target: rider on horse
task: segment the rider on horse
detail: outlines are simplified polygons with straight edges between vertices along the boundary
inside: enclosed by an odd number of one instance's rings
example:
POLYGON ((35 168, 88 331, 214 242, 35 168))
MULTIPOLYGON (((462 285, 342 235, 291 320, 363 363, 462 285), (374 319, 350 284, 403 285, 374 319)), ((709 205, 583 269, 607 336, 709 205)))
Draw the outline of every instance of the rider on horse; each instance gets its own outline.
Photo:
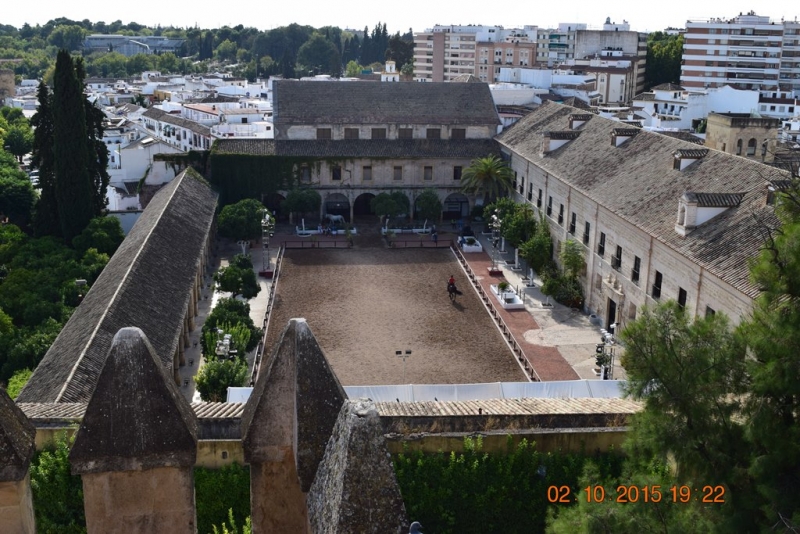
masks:
POLYGON ((455 285, 455 280, 453 275, 451 275, 448 281, 448 289, 451 287, 455 289, 457 289, 455 285))

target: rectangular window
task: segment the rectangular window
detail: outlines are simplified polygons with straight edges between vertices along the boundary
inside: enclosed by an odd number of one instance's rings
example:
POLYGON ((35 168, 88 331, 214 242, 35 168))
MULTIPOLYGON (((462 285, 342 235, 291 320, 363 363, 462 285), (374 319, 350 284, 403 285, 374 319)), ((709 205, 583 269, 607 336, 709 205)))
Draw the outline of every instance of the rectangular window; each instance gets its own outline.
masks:
POLYGON ((560 204, 558 219, 558 224, 561 225, 562 225, 564 218, 564 205, 562 204, 560 204))
POLYGON ((532 200, 533 192, 533 184, 529 183, 528 185, 527 200, 530 201, 532 200))
POLYGON ((331 128, 317 128, 317 139, 320 140, 330 140, 332 137, 331 128))
POLYGON ((363 181, 371 181, 372 179, 372 167, 370 166, 363 166, 362 169, 362 177, 363 181))
POLYGON ((451 139, 458 140, 462 140, 466 138, 466 129, 462 128, 455 128, 451 129, 451 139))
POLYGON ((397 181, 402 180, 403 178, 403 167, 401 166, 397 166, 393 167, 393 179, 397 181))
POLYGON ((542 207, 542 203, 543 193, 542 189, 538 189, 537 206, 537 208, 541 208, 542 207))
POLYGON ((707 318, 708 317, 715 315, 715 310, 709 306, 708 307, 707 305, 705 314, 707 318))
POLYGON ((635 256, 634 263, 631 274, 631 280, 635 282, 639 282, 640 272, 640 268, 641 260, 639 256, 635 256))
POLYGON ((573 235, 575 234, 576 224, 576 213, 572 211, 571 218, 569 229, 569 233, 573 235))
POLYGON ((619 271, 621 268, 622 250, 621 246, 617 245, 616 249, 616 253, 611 259, 611 264, 612 268, 614 268, 619 271))
POLYGON ((655 277, 653 285, 651 294, 654 299, 659 299, 661 295, 662 275, 663 274, 658 271, 655 272, 655 277))
POLYGON ((462 175, 462 170, 463 170, 462 166, 454 166, 453 169, 453 180, 460 180, 462 175))
POLYGON ((431 166, 424 166, 424 180, 427 181, 431 181, 433 178, 433 167, 431 166))
POLYGON ((549 196, 548 199, 548 203, 546 212, 547 216, 551 216, 552 212, 552 200, 553 202, 552 196, 549 196))
POLYGON ((583 243, 584 245, 588 245, 590 237, 590 224, 589 222, 585 222, 585 226, 583 236, 583 243))
POLYGON ((517 188, 518 178, 517 171, 514 171, 514 177, 512 183, 512 188, 515 189, 517 188))
POLYGON ((399 128, 398 131, 398 139, 412 139, 413 137, 413 129, 411 128, 399 128))
POLYGON ((426 138, 429 139, 440 139, 441 137, 441 129, 437 128, 428 128, 426 131, 426 138))
POLYGON ((301 181, 304 183, 309 183, 310 181, 310 169, 308 165, 303 165, 301 168, 301 181))
POLYGON ((374 139, 386 139, 386 128, 372 128, 371 131, 371 138, 374 139))
POLYGON ((606 237, 605 233, 600 232, 600 239, 598 244, 598 248, 597 252, 599 256, 603 257, 604 256, 605 248, 605 243, 606 237))
POLYGON ((685 308, 687 297, 687 293, 685 289, 681 288, 679 288, 678 297, 678 304, 681 308, 685 308))
POLYGON ((359 129, 357 128, 345 128, 345 139, 359 139, 359 129))
POLYGON ((334 166, 331 168, 332 174, 332 180, 336 181, 340 181, 341 180, 342 172, 342 168, 339 166, 334 166))

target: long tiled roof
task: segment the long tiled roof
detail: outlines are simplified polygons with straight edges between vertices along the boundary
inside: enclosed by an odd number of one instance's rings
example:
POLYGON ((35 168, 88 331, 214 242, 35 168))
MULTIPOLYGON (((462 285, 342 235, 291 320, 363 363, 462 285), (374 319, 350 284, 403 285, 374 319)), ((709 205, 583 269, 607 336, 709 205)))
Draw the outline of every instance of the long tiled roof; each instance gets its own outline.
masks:
POLYGON ((618 147, 611 146, 607 139, 619 123, 599 117, 582 125, 580 136, 557 150, 546 154, 541 153, 543 133, 567 129, 569 115, 576 112, 575 108, 548 102, 521 120, 497 138, 499 142, 587 196, 749 296, 754 297, 759 293, 749 280, 748 259, 757 253, 763 242, 762 223, 777 224, 773 208, 766 205, 766 187, 769 179, 787 178, 785 173, 754 161, 713 150, 683 170, 673 169, 674 154, 680 150, 697 151, 697 145, 644 130, 618 147), (699 191, 705 194, 743 193, 742 201, 683 237, 674 230, 678 202, 685 191, 699 191))
POLYGON ((283 141, 252 139, 221 139, 214 142, 214 154, 232 154, 318 158, 389 158, 398 159, 421 158, 473 158, 500 154, 498 144, 492 139, 443 140, 412 139, 408 140, 289 140, 283 141))
POLYGON ((332 82, 282 80, 274 84, 274 115, 276 127, 283 126, 317 124, 425 124, 448 125, 496 125, 501 124, 487 83, 408 83, 332 82))
POLYGON ((194 171, 185 171, 165 186, 157 193, 51 346, 18 398, 18 402, 85 402, 90 398, 110 349, 113 337, 123 327, 136 326, 144 331, 162 362, 171 369, 173 356, 180 340, 182 326, 206 241, 210 232, 218 197, 194 171))
POLYGON ((154 108, 150 108, 141 116, 169 124, 185 128, 195 133, 206 136, 210 136, 210 128, 193 121, 171 114, 159 109, 154 108))

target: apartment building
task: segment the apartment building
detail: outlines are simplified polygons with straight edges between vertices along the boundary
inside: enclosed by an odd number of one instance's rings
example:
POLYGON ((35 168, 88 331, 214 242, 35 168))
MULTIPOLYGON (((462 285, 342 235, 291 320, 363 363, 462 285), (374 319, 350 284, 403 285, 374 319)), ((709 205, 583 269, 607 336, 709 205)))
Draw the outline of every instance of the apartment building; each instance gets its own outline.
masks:
POLYGON ((499 76, 501 66, 525 66, 534 65, 536 54, 536 39, 537 31, 535 26, 525 26, 521 29, 505 29, 500 26, 440 26, 414 35, 414 80, 424 82, 434 82, 451 81, 457 77, 470 74, 485 82, 495 82, 499 76))
POLYGON ((770 21, 769 17, 757 15, 752 12, 729 19, 717 18, 708 20, 688 21, 685 37, 681 78, 682 85, 687 88, 719 87, 727 84, 736 88, 769 91, 783 90, 797 93, 800 89, 800 22, 770 21))

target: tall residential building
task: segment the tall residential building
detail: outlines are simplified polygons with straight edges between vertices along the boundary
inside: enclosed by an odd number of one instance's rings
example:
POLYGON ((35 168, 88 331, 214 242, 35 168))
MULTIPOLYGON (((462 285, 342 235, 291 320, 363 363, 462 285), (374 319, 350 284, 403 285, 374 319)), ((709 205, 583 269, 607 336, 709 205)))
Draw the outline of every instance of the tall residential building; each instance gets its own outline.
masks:
POLYGON ((729 19, 718 18, 700 21, 687 21, 680 83, 687 88, 702 88, 729 85, 739 89, 749 89, 774 92, 779 91, 800 93, 800 22, 770 21, 769 17, 759 16, 752 12, 729 19))
POLYGON ((536 38, 537 32, 535 26, 525 26, 521 29, 506 29, 500 26, 438 26, 414 35, 414 77, 415 81, 432 82, 450 81, 459 76, 471 74, 485 82, 495 82, 499 75, 501 66, 528 66, 534 64, 536 53, 536 38))

